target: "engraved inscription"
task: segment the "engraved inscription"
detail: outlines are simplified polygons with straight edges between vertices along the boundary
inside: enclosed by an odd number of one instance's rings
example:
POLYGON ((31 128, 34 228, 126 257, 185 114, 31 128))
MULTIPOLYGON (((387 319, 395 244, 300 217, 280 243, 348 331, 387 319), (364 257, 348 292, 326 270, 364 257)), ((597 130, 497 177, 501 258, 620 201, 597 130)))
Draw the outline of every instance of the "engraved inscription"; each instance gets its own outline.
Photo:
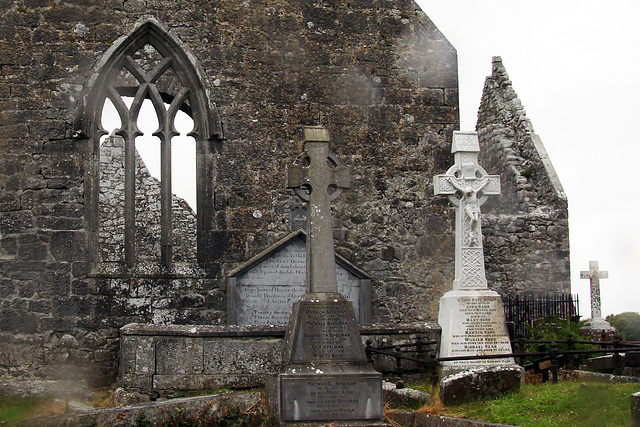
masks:
MULTIPOLYGON (((472 297, 460 297, 458 309, 451 316, 459 321, 453 323, 450 344, 450 356, 477 355, 511 353, 510 341, 502 318, 496 314, 501 312, 502 308, 499 304, 499 300, 494 298, 472 297)), ((472 360, 470 361, 454 361, 450 364, 459 365, 475 365, 482 364, 482 361, 472 360)), ((487 359, 486 364, 512 363, 511 359, 487 359)))
MULTIPOLYGON (((297 301, 305 292, 306 260, 306 250, 305 243, 301 240, 296 240, 237 278, 237 323, 241 325, 285 325, 289 320, 293 303, 297 301)), ((336 266, 338 290, 347 300, 351 301, 357 316, 359 312, 359 305, 360 283, 358 278, 339 265, 336 266)))
POLYGON ((287 421, 324 420, 338 420, 377 419, 381 417, 380 411, 373 410, 376 406, 381 408, 381 391, 379 383, 373 378, 344 376, 339 378, 334 376, 319 376, 315 378, 287 378, 282 381, 287 383, 285 389, 283 418, 287 421))
POLYGON ((304 337, 310 351, 311 358, 316 359, 340 359, 345 357, 345 348, 348 344, 351 337, 348 326, 346 310, 343 305, 337 306, 331 306, 327 305, 313 308, 304 308, 304 337))

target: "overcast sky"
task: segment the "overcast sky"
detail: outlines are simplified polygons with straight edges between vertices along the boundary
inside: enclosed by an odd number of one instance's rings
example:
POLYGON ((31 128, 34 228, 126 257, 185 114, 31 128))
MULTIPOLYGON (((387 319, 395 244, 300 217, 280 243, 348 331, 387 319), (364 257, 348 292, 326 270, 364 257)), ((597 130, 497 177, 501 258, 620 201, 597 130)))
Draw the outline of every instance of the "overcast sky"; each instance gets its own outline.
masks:
POLYGON ((459 63, 461 130, 474 130, 485 77, 490 74, 492 56, 501 56, 514 87, 537 133, 543 141, 569 199, 572 292, 579 294, 581 317, 590 318, 589 281, 580 279, 579 271, 588 270, 589 260, 598 260, 601 270, 609 271, 609 278, 601 280, 602 316, 628 311, 640 312, 640 141, 638 130, 640 115, 640 27, 637 22, 640 12, 640 2, 636 0, 583 1, 555 0, 520 1, 516 0, 416 0, 421 7, 457 50, 459 63))

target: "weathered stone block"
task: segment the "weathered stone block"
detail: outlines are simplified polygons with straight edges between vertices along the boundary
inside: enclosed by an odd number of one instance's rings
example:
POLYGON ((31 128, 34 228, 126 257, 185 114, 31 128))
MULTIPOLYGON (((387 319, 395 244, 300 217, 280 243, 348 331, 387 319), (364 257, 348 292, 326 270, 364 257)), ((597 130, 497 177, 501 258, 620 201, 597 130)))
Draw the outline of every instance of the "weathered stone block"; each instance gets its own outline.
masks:
POLYGON ((207 374, 247 374, 256 373, 267 374, 276 372, 276 367, 281 361, 282 341, 274 339, 253 339, 239 340, 227 339, 223 340, 217 339, 208 339, 203 342, 204 358, 203 372, 207 374))
POLYGON ((440 383, 440 399, 446 405, 454 405, 468 402, 476 400, 487 399, 499 396, 505 393, 511 392, 519 390, 521 382, 523 378, 523 371, 522 367, 516 366, 506 366, 504 367, 494 367, 482 368, 460 372, 445 378, 440 383))
POLYGON ((7 309, 0 309, 0 330, 5 331, 21 333, 34 333, 38 331, 38 316, 35 314, 21 310, 7 309))
POLYGON ((15 211, 13 212, 0 212, 0 234, 4 236, 10 234, 23 233, 32 229, 34 225, 33 216, 32 212, 28 211, 15 211))
POLYGON ((181 374, 185 375, 202 374, 204 363, 203 352, 203 340, 192 338, 176 338, 168 337, 166 338, 159 338, 156 347, 156 373, 160 375, 177 375, 181 374), (175 358, 176 354, 180 354, 180 358, 175 358))
POLYGON ((630 367, 640 367, 640 352, 627 352, 624 357, 624 365, 630 367))
POLYGON ((50 249, 52 254, 57 261, 81 261, 86 259, 87 250, 86 243, 86 233, 79 231, 56 231, 51 235, 50 249))
POLYGON ((420 407, 428 403, 432 399, 428 393, 410 388, 399 388, 394 384, 389 382, 383 381, 383 396, 385 404, 392 408, 397 407, 420 407))
POLYGON ((613 355, 608 355, 592 358, 586 359, 586 366, 588 371, 595 372, 605 372, 612 373, 615 368, 615 361, 613 355))

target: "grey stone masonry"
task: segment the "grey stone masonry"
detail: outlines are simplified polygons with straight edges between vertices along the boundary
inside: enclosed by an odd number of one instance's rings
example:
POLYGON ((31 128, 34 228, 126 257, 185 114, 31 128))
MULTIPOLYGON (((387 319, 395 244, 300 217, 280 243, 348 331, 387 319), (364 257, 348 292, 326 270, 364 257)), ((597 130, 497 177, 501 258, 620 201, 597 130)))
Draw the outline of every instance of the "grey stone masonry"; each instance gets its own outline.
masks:
MULTIPOLYGON (((168 396, 179 391, 224 387, 250 387, 264 385, 266 377, 277 373, 282 360, 281 356, 285 332, 285 326, 209 326, 173 325, 159 326, 139 324, 130 324, 120 329, 121 344, 120 384, 127 389, 149 394, 168 396)), ((419 338, 426 340, 437 340, 440 332, 436 322, 423 322, 403 326, 399 328, 392 324, 360 326, 362 343, 371 340, 373 346, 399 345, 412 342, 419 338)), ((374 367, 381 372, 393 373, 396 367, 394 358, 374 355, 373 359, 374 367)), ((403 369, 416 369, 415 363, 405 361, 403 369)))
POLYGON ((502 294, 529 294, 570 293, 568 208, 566 196, 542 142, 535 132, 515 91, 500 57, 493 57, 492 75, 486 79, 476 127, 481 147, 480 163, 488 170, 499 172, 502 186, 501 196, 490 199, 483 208, 482 228, 485 235, 485 256, 487 279, 491 288, 502 294))

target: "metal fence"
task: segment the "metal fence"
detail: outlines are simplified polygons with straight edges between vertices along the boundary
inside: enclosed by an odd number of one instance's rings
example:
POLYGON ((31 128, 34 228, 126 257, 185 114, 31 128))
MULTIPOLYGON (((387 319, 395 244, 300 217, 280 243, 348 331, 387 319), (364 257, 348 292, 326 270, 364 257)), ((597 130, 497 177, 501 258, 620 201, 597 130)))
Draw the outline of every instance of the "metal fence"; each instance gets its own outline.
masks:
POLYGON ((575 369, 574 358, 579 355, 590 356, 596 356, 606 354, 612 354, 614 358, 614 374, 618 374, 622 366, 621 353, 634 352, 640 352, 640 343, 620 341, 617 336, 611 341, 595 341, 573 340, 571 336, 568 340, 549 341, 541 340, 528 340, 521 338, 512 343, 513 349, 511 353, 484 355, 445 357, 438 357, 432 346, 438 341, 419 340, 416 342, 393 346, 387 346, 373 347, 371 341, 367 341, 365 351, 368 361, 372 364, 374 356, 381 357, 389 357, 395 359, 395 367, 393 374, 400 375, 407 373, 421 373, 430 375, 432 382, 436 382, 438 377, 437 372, 438 365, 442 362, 512 358, 527 370, 533 370, 537 373, 542 373, 543 381, 548 381, 551 374, 553 383, 558 382, 558 372, 560 368, 575 369), (529 344, 538 344, 538 352, 526 352, 525 347, 529 344), (592 346, 588 349, 574 349, 579 344, 592 346), (562 350, 557 347, 563 345, 562 350))
POLYGON ((579 320, 579 304, 578 295, 561 294, 559 295, 533 296, 508 296, 503 298, 505 315, 508 325, 513 327, 513 331, 509 331, 512 337, 525 336, 527 331, 527 326, 533 327, 534 322, 540 319, 553 316, 563 319, 570 320, 577 323, 579 320))

